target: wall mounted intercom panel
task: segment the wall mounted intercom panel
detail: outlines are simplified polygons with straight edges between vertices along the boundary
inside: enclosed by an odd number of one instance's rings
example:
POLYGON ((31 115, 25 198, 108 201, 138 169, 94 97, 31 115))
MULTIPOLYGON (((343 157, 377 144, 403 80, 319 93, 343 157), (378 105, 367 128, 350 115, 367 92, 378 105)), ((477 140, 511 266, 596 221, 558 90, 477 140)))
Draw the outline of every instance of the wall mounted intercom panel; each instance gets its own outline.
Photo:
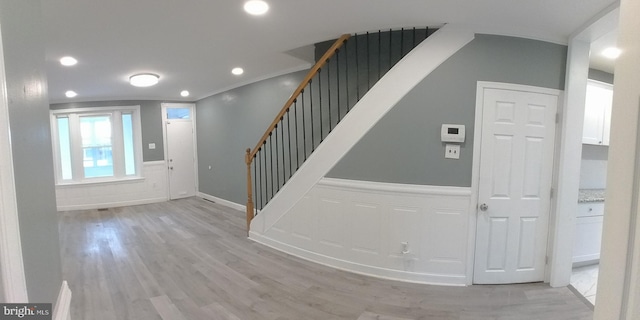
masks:
POLYGON ((463 143, 465 140, 465 125, 453 124, 442 124, 441 131, 441 141, 444 142, 463 143))

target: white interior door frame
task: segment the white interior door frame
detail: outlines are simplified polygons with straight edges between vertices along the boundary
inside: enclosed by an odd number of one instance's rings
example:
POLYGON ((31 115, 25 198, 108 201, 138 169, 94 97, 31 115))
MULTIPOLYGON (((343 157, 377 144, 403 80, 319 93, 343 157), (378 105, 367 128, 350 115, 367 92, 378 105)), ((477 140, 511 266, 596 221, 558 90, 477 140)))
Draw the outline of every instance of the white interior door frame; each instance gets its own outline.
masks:
POLYGON ((28 302, 28 297, 21 245, 20 233, 14 175, 13 160, 12 155, 6 80, 2 42, 0 38, 0 267, 3 302, 21 303, 28 302))
MULTIPOLYGON (((196 112, 195 103, 161 103, 162 116, 163 143, 165 164, 169 165, 168 164, 168 145, 166 125, 167 118, 167 114, 166 110, 169 108, 191 108, 191 117, 193 129, 192 140, 193 138, 194 156, 194 174, 196 193, 197 195, 199 192, 198 169, 197 145, 196 112)), ((170 199, 170 177, 167 173, 167 199, 170 199)))
MULTIPOLYGON (((515 84, 483 81, 478 81, 477 86, 474 128, 473 149, 472 180, 471 191, 471 198, 469 210, 470 217, 469 222, 469 234, 467 268, 467 285, 473 284, 473 280, 475 256, 477 229, 477 214, 480 178, 480 164, 481 154, 483 121, 484 99, 484 89, 496 89, 522 91, 552 95, 558 96, 558 113, 562 108, 562 91, 554 89, 515 84)), ((554 210, 553 204, 550 209, 549 228, 549 235, 552 233, 554 210)), ((560 134, 556 134, 554 143, 557 145, 560 134)), ((545 267, 545 274, 549 274, 549 263, 545 267)), ((552 185, 555 190, 557 181, 553 180, 552 185)), ((556 125, 556 132, 560 132, 558 123, 556 125)), ((545 277, 545 282, 548 282, 548 277, 545 277)))

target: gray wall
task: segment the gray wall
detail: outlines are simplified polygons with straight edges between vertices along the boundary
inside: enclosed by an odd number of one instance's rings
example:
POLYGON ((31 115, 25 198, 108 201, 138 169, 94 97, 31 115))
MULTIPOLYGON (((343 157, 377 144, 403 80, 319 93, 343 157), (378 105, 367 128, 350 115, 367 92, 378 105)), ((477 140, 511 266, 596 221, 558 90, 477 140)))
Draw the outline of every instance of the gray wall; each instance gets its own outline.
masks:
POLYGON ((472 159, 476 88, 477 81, 488 81, 512 83, 559 89, 563 89, 566 57, 567 50, 565 46, 527 39, 487 35, 477 35, 475 39, 434 71, 401 100, 389 113, 379 121, 329 173, 328 177, 359 180, 430 185, 470 187, 471 181, 472 159), (460 160, 444 159, 444 145, 440 140, 440 129, 442 123, 466 124, 466 141, 462 144, 460 160))
POLYGON ((205 98, 196 102, 199 187, 200 192, 211 195, 240 204, 246 204, 246 168, 244 157, 246 148, 253 148, 284 104, 304 77, 308 71, 302 71, 265 80, 205 98))
POLYGON ((589 79, 595 80, 611 84, 613 84, 614 76, 613 74, 606 72, 594 69, 589 69, 588 76, 589 79))
POLYGON ((46 302, 55 303, 62 283, 62 278, 55 194, 47 92, 47 80, 45 72, 45 51, 39 0, 0 0, 0 21, 2 25, 2 40, 5 65, 14 170, 19 224, 26 281, 30 302, 46 302))
POLYGON ((100 101, 98 102, 81 102, 71 103, 53 104, 49 107, 53 110, 72 108, 98 107, 111 106, 125 106, 140 105, 142 138, 143 156, 143 161, 164 161, 161 104, 165 101, 100 101), (157 149, 148 149, 149 143, 155 143, 157 149))

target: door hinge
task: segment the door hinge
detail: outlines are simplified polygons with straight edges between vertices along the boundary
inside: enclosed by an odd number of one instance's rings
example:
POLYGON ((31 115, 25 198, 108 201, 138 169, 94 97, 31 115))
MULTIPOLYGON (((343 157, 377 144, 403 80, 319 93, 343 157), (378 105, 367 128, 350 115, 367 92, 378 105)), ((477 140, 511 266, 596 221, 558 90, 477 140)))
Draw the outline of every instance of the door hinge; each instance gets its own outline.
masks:
POLYGON ((551 188, 550 191, 550 198, 553 198, 554 196, 554 188, 551 188))
POLYGON ((545 256, 545 265, 548 265, 549 260, 548 256, 545 256))
POLYGON ((560 114, 558 113, 556 113, 555 118, 555 123, 558 124, 559 122, 560 114))

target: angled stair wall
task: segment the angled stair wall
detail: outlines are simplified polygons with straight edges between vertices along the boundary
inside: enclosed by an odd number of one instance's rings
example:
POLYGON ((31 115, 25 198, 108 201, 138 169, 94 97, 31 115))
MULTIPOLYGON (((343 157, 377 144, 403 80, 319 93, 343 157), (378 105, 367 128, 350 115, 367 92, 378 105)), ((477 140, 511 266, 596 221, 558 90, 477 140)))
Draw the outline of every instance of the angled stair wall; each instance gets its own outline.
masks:
POLYGON ((471 31, 457 26, 447 25, 436 32, 411 51, 376 83, 356 104, 349 113, 344 116, 339 125, 332 129, 323 143, 319 144, 300 167, 280 189, 270 201, 251 222, 250 229, 250 237, 255 239, 260 237, 288 212, 341 158, 353 145, 409 91, 417 84, 448 58, 473 39, 474 35, 471 31))

